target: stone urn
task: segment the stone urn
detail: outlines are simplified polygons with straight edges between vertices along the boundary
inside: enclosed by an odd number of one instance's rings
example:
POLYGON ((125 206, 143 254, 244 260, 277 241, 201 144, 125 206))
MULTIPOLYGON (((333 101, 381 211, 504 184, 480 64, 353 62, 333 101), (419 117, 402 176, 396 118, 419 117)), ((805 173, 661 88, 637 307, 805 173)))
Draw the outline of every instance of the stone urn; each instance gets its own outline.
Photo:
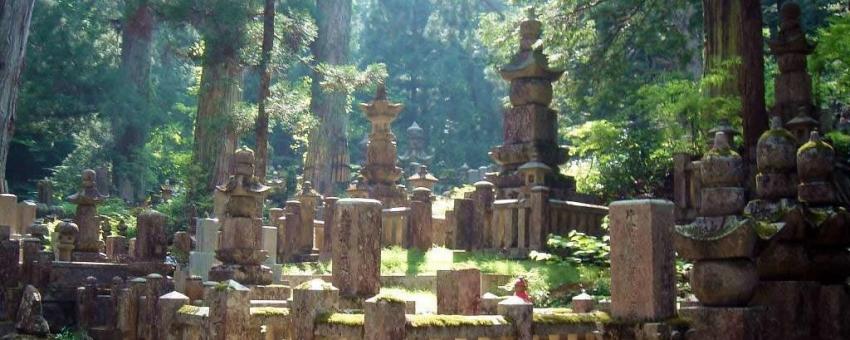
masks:
POLYGON ((704 186, 709 187, 738 187, 744 178, 745 173, 741 156, 731 149, 727 135, 723 132, 719 132, 715 135, 713 148, 707 152, 700 162, 701 179, 704 186))
POLYGON ((759 172, 779 172, 783 173, 793 171, 796 166, 796 140, 792 134, 782 126, 781 118, 775 116, 770 119, 770 129, 764 132, 760 137, 757 144, 757 164, 759 172))
POLYGON ((56 227, 58 234, 58 244, 56 247, 58 251, 58 261, 71 261, 71 254, 74 249, 77 236, 79 232, 78 226, 74 223, 68 220, 64 220, 56 227))

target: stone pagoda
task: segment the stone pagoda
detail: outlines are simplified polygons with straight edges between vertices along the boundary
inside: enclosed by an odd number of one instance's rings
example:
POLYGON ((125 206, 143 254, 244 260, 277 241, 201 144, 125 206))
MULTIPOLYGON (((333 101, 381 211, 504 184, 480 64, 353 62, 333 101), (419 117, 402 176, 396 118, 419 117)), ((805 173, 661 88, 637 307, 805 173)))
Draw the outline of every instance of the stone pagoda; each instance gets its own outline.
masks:
POLYGON ((812 81, 810 76, 807 72, 807 56, 814 51, 815 46, 807 40, 800 22, 801 18, 801 10, 798 4, 791 2, 785 2, 780 11, 781 22, 778 37, 768 43, 772 53, 776 56, 780 72, 775 81, 775 105, 773 109, 773 115, 781 117, 787 127, 795 136, 798 142, 798 146, 806 142, 810 134, 818 125, 816 109, 812 99, 812 81))
POLYGON ((397 149, 396 138, 389 125, 396 119, 403 108, 403 104, 391 103, 387 98, 387 92, 384 84, 379 84, 375 98, 368 103, 361 103, 360 107, 372 125, 372 130, 368 137, 366 157, 366 163, 360 171, 365 179, 365 184, 368 188, 368 197, 382 202, 384 209, 403 206, 406 201, 406 195, 403 189, 397 186, 399 180, 402 176, 402 169, 397 166, 397 149))
POLYGON ((73 220, 79 229, 79 233, 76 238, 74 251, 72 256, 74 261, 87 262, 106 262, 107 259, 105 254, 100 251, 103 249, 103 243, 100 239, 100 231, 97 214, 97 205, 101 204, 106 197, 100 194, 97 188, 95 170, 87 169, 82 172, 81 179, 81 185, 79 191, 65 199, 69 202, 76 205, 76 212, 73 220))
POLYGON ((411 172, 415 174, 418 170, 420 165, 425 165, 429 164, 433 158, 433 154, 427 148, 424 130, 414 121, 411 126, 406 129, 408 144, 408 149, 403 154, 399 155, 399 159, 405 164, 405 168, 411 172))
POLYGON ((537 19, 533 9, 529 9, 529 17, 520 24, 520 49, 511 62, 500 70, 501 76, 511 84, 510 94, 511 108, 504 112, 504 143, 493 148, 490 153, 491 157, 502 168, 498 174, 489 178, 497 188, 497 197, 502 198, 511 198, 520 196, 532 186, 545 186, 550 188, 552 198, 566 199, 575 189, 574 179, 563 175, 558 170, 560 165, 568 161, 568 149, 557 144, 557 112, 549 107, 553 94, 552 83, 560 78, 564 71, 549 68, 547 57, 540 43, 542 23, 537 19))
POLYGON ((221 225, 220 229, 221 235, 219 248, 216 252, 216 258, 223 263, 212 268, 209 273, 210 280, 219 281, 234 280, 246 285, 266 285, 272 282, 272 270, 262 264, 268 256, 266 251, 262 249, 262 210, 264 197, 270 188, 259 181, 254 174, 254 153, 251 149, 241 148, 235 152, 233 173, 225 184, 219 186, 215 189, 227 197, 227 203, 220 221, 221 225))

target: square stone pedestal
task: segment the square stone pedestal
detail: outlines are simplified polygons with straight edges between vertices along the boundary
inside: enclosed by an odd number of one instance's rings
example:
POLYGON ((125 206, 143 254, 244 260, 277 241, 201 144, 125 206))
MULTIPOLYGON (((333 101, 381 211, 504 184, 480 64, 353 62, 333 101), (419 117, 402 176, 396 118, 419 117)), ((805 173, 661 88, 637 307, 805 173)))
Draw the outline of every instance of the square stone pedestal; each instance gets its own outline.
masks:
POLYGON ((764 336, 764 308, 758 307, 707 307, 699 306, 682 308, 678 311, 680 316, 690 321, 690 330, 686 339, 691 340, 708 340, 721 339, 730 340, 781 339, 785 338, 773 338, 764 336))

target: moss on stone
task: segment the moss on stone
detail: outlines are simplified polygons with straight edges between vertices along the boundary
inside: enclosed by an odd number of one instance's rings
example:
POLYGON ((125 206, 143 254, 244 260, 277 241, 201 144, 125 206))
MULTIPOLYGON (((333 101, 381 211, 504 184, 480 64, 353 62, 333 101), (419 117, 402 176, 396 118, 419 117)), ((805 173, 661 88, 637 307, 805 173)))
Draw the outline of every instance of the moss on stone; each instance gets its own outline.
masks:
POLYGON ((610 316, 606 313, 599 311, 588 313, 535 313, 533 316, 533 322, 540 324, 565 324, 569 325, 587 323, 607 323, 611 322, 610 316))
POLYGON ((274 307, 252 307, 250 310, 251 315, 258 316, 287 316, 291 313, 288 308, 274 307))
POLYGON ((824 152, 834 152, 834 149, 828 144, 822 141, 809 141, 804 144, 798 149, 797 154, 799 157, 803 153, 813 149, 824 152))
POLYGON ((365 319, 364 314, 356 314, 334 313, 328 313, 326 314, 321 314, 317 319, 317 323, 323 324, 338 325, 357 327, 362 327, 365 323, 365 319))
POLYGON ((760 137, 759 140, 760 141, 767 138, 774 137, 778 137, 789 140, 792 144, 796 141, 796 137, 789 131, 785 129, 773 129, 765 131, 760 137))
POLYGON ((451 327, 474 326, 490 326, 507 324, 508 322, 504 317, 498 316, 475 316, 453 315, 409 315, 406 322, 412 327, 416 328, 421 327, 451 327))
POLYGON ((195 315, 199 313, 201 309, 201 307, 187 304, 188 305, 184 305, 179 308, 177 313, 180 314, 184 314, 195 315))
POLYGON ((389 293, 382 293, 378 295, 375 298, 377 302, 398 303, 405 304, 406 300, 402 297, 395 294, 389 293))

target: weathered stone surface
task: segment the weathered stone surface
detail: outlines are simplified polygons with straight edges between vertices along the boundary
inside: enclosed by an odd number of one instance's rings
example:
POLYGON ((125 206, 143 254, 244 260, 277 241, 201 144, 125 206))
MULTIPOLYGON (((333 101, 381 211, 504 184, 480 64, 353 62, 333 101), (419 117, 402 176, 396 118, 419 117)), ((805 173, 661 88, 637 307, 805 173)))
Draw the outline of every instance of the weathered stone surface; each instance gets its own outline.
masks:
POLYGON ((588 313, 594 310, 595 306, 595 301, 592 296, 588 294, 582 289, 582 293, 572 298, 571 305, 573 312, 578 313, 588 313))
POLYGON ((210 290, 210 298, 209 323, 211 326, 209 329, 209 338, 216 340, 229 340, 250 339, 251 330, 252 324, 250 314, 250 290, 244 286, 233 280, 222 282, 210 290))
POLYGON ((700 215, 709 217, 718 216, 734 215, 741 213, 746 205, 745 190, 739 187, 719 187, 717 188, 703 188, 700 195, 701 203, 699 211, 700 215))
POLYGON ((690 274, 690 283, 695 295, 704 306, 731 307, 746 306, 752 297, 758 281, 758 277, 755 265, 750 259, 743 258, 739 259, 705 260, 696 261, 690 274))
POLYGON ((454 199, 454 206, 455 236, 455 246, 460 249, 473 250, 479 248, 481 235, 481 231, 476 230, 475 215, 475 208, 473 199, 454 199))
POLYGON ((314 332, 316 317, 322 314, 333 313, 338 310, 340 291, 329 283, 317 279, 301 284, 293 289, 293 298, 290 310, 291 315, 300 316, 292 319, 292 326, 291 330, 293 339, 311 340, 315 339, 314 332))
POLYGON ((334 286, 338 287, 340 295, 346 297, 358 297, 363 299, 376 295, 380 288, 380 238, 381 232, 382 206, 379 201, 370 199, 342 199, 337 202, 335 217, 336 230, 333 236, 333 263, 332 270, 334 286))
POLYGON ((659 200, 614 201, 610 206, 611 260, 611 284, 612 316, 619 319, 640 321, 663 320, 675 315, 675 273, 673 243, 674 207, 671 202, 659 200))
POLYGON ((676 233, 674 234, 675 248, 678 255, 692 261, 714 259, 749 258, 755 255, 755 246, 757 239, 756 233, 750 225, 733 216, 727 217, 699 217, 693 223, 676 227, 676 233))
POLYGON ((794 171, 796 167, 796 154, 797 150, 795 138, 790 132, 782 127, 782 121, 780 117, 775 116, 770 119, 770 130, 766 131, 761 135, 757 144, 757 165, 759 172, 764 173, 786 174, 794 171))
POLYGON ((128 241, 126 237, 118 235, 112 235, 106 238, 105 252, 106 256, 113 262, 125 262, 129 256, 128 241))
POLYGON ((798 280, 804 278, 808 271, 810 266, 810 262, 805 248, 803 244, 795 242, 784 242, 776 240, 771 242, 761 251, 757 260, 757 270, 761 280, 798 280))
POLYGON ((799 281, 764 281, 759 283, 755 295, 751 301, 751 306, 761 306, 765 307, 763 339, 787 339, 792 340, 813 339, 816 335, 815 328, 817 321, 817 311, 815 302, 818 298, 819 292, 819 284, 815 282, 799 281))
POLYGON ((384 204, 385 208, 404 206, 406 196, 403 191, 396 187, 397 181, 402 177, 402 170, 397 165, 397 151, 396 138, 389 125, 396 119, 403 108, 403 104, 388 102, 385 84, 379 84, 375 98, 367 103, 361 103, 360 107, 372 125, 367 146, 365 164, 361 170, 361 175, 365 178, 368 189, 369 197, 378 200, 384 204))
POLYGON ((12 229, 12 234, 22 234, 22 231, 17 229, 18 224, 17 211, 17 196, 10 194, 0 194, 0 225, 9 225, 12 229))
POLYGON ((37 206, 35 202, 29 201, 24 201, 19 203, 18 202, 17 213, 17 229, 19 234, 23 234, 27 233, 27 228, 31 226, 34 222, 36 218, 37 210, 37 206))
POLYGON ((324 232, 323 243, 321 248, 320 257, 320 261, 327 261, 331 259, 333 255, 333 236, 336 231, 335 221, 334 217, 336 210, 336 205, 339 199, 336 197, 327 197, 324 202, 325 208, 323 218, 324 216, 324 232))
MULTIPOLYGON (((79 233, 76 239, 75 252, 80 253, 87 253, 98 254, 102 246, 100 239, 100 230, 97 217, 97 205, 101 203, 105 197, 101 195, 97 189, 95 179, 95 171, 88 169, 82 172, 80 190, 75 194, 68 197, 67 201, 77 205, 74 221, 80 229, 79 233)), ((88 259, 94 258, 98 256, 81 254, 88 259)), ((105 254, 101 257, 105 261, 105 254)))
POLYGON ((775 339, 765 336, 763 323, 764 309, 756 307, 687 307, 679 310, 680 316, 686 318, 690 321, 690 330, 684 338, 691 340, 713 340, 717 339, 742 340, 775 339))
POLYGON ((24 290, 17 316, 15 327, 19 333, 25 334, 43 336, 49 334, 49 327, 48 323, 44 318, 42 314, 42 298, 40 293, 36 288, 31 285, 27 285, 24 290))
POLYGON ((792 198, 796 196, 796 178, 792 174, 774 173, 762 173, 756 175, 756 190, 759 197, 766 199, 792 198))
POLYGON ((134 259, 137 261, 163 261, 167 250, 167 242, 164 229, 166 220, 166 216, 158 211, 152 210, 146 210, 138 215, 137 220, 137 232, 134 259))
POLYGON ((850 338, 850 320, 846 317, 850 311, 850 296, 848 296, 847 287, 844 285, 826 285, 821 287, 817 307, 817 326, 819 339, 846 339, 850 338))
POLYGON ((513 296, 506 299, 498 304, 498 313, 510 320, 514 327, 517 340, 532 340, 533 310, 533 305, 517 297, 513 296))
POLYGON ((416 188, 414 191, 414 196, 410 203, 411 212, 410 229, 410 245, 424 251, 430 249, 434 242, 434 234, 432 218, 432 204, 430 199, 431 191, 425 188, 416 188))
POLYGON ((479 269, 471 269, 443 270, 437 270, 437 314, 477 315, 480 309, 481 283, 481 275, 479 269))
POLYGON ((22 256, 20 278, 23 283, 30 284, 35 283, 34 278, 37 269, 36 266, 40 256, 40 253, 43 249, 43 245, 39 239, 30 237, 27 237, 21 240, 22 256))
POLYGON ((197 245, 196 247, 196 251, 205 252, 215 252, 218 248, 219 219, 200 219, 199 218, 195 236, 197 245))
POLYGON ((279 250, 284 253, 280 261, 285 262, 293 262, 297 260, 299 255, 309 253, 312 247, 312 243, 307 243, 307 240, 312 240, 312 230, 310 230, 310 237, 301 234, 307 232, 307 229, 302 227, 303 219, 301 216, 302 210, 300 201, 287 201, 285 208, 285 217, 284 248, 279 250))
POLYGON ((379 295, 366 300, 364 304, 364 331, 365 339, 380 340, 389 340, 404 339, 406 335, 405 327, 406 323, 405 310, 405 302, 392 299, 383 298, 379 295))
POLYGON ((10 240, 11 226, 5 225, 0 225, 0 289, 5 290, 5 288, 16 285, 18 281, 20 267, 19 263, 20 257, 20 242, 17 240, 10 240))
POLYGON ((308 254, 315 248, 314 244, 315 232, 314 234, 315 225, 314 221, 316 216, 317 210, 322 204, 322 197, 314 190, 311 182, 304 181, 302 191, 298 197, 298 199, 301 204, 301 217, 302 221, 300 225, 301 230, 298 234, 299 239, 298 241, 299 249, 302 254, 308 254))
POLYGON ((169 293, 159 297, 158 302, 158 317, 157 328, 159 332, 157 339, 166 340, 173 340, 180 339, 174 327, 177 312, 183 305, 187 304, 191 301, 187 296, 175 291, 169 293))

